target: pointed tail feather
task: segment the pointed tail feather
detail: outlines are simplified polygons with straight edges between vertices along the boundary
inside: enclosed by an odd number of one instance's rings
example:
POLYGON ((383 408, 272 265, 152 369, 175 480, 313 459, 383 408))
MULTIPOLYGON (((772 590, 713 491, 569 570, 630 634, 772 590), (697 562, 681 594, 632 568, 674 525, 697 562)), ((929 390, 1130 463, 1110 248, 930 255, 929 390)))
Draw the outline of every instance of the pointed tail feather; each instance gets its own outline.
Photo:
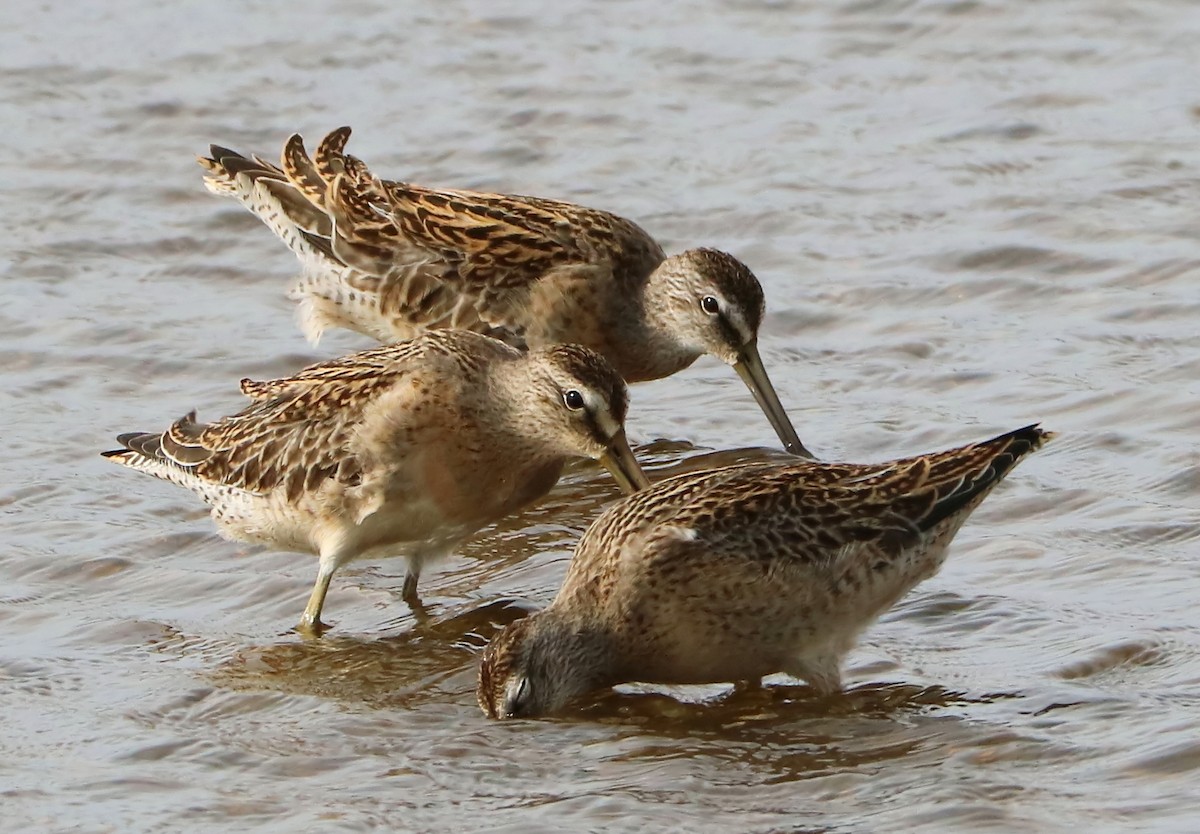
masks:
POLYGON ((206 426, 197 422, 194 409, 170 425, 166 431, 159 433, 131 432, 118 435, 117 439, 125 448, 101 453, 103 457, 129 464, 133 455, 146 462, 152 461, 187 468, 192 467, 211 457, 211 451, 203 445, 202 438, 206 426))
POLYGON ((961 468, 962 474, 957 484, 939 497, 919 522, 920 529, 927 531, 982 500, 1022 459, 1056 437, 1055 433, 1044 430, 1036 423, 948 454, 946 463, 961 468))
MULTIPOLYGON (((289 179, 289 173, 279 167, 256 156, 246 155, 218 145, 210 145, 210 157, 197 157, 197 161, 208 173, 204 180, 206 188, 215 195, 235 197, 279 236, 306 265, 323 266, 327 255, 321 248, 309 245, 308 234, 329 237, 334 227, 323 206, 325 187, 322 183, 314 192, 312 186, 320 181, 316 174, 296 180, 289 179)), ((307 159, 301 143, 297 152, 293 147, 291 154, 307 159)), ((289 150, 285 148, 284 159, 289 159, 289 150)), ((299 142, 299 136, 294 136, 293 141, 299 142)), ((312 169, 309 162, 305 170, 312 169)))

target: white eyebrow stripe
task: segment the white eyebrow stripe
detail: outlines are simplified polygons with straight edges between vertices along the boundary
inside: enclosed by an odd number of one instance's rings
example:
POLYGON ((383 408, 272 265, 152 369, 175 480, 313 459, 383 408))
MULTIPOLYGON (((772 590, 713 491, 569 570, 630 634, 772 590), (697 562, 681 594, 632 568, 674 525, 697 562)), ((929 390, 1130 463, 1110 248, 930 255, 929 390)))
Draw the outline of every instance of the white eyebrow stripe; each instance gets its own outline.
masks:
POLYGON ((600 410, 604 403, 597 395, 594 390, 584 388, 581 391, 586 407, 591 412, 595 412, 600 410))
POLYGON ((598 426, 607 438, 611 438, 617 434, 621 428, 619 424, 606 409, 599 412, 595 412, 596 421, 598 426))
POLYGON ((598 428, 602 431, 605 437, 611 438, 620 430, 621 426, 613 417, 610 411, 608 402, 600 397, 595 391, 583 388, 582 393, 588 413, 594 417, 598 428))

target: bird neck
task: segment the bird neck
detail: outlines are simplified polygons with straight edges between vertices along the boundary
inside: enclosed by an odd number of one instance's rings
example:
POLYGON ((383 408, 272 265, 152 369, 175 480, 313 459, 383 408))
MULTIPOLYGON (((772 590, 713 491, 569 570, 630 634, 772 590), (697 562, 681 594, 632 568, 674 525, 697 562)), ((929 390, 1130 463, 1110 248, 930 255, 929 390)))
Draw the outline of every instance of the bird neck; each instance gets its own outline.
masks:
POLYGON ((646 279, 633 297, 639 309, 635 319, 643 323, 640 343, 638 347, 642 367, 638 374, 622 373, 628 382, 662 378, 688 367, 703 353, 702 349, 681 341, 675 314, 679 291, 660 264, 646 279))
POLYGON ((552 607, 538 614, 539 651, 547 669, 555 676, 555 685, 564 699, 615 684, 620 682, 618 666, 620 659, 610 631, 599 624, 574 616, 567 616, 552 607))
POLYGON ((494 363, 490 369, 486 383, 491 392, 487 399, 489 413, 485 416, 505 439, 510 454, 519 452, 526 461, 558 459, 574 456, 572 451, 558 448, 555 443, 559 434, 554 423, 546 414, 546 409, 538 407, 542 388, 526 355, 512 360, 494 363))

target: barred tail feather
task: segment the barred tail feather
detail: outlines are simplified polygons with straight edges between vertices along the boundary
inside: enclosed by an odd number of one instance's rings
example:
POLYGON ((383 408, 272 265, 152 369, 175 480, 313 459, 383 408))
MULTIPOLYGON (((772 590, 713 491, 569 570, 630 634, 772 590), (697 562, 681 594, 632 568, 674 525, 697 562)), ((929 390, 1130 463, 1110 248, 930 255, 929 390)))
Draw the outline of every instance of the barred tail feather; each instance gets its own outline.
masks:
POLYGON ((963 463, 962 479, 953 489, 939 497, 929 512, 921 519, 920 528, 930 530, 951 517, 965 514, 976 505, 1024 458, 1054 438, 1055 433, 1044 430, 1036 423, 970 446, 963 463))

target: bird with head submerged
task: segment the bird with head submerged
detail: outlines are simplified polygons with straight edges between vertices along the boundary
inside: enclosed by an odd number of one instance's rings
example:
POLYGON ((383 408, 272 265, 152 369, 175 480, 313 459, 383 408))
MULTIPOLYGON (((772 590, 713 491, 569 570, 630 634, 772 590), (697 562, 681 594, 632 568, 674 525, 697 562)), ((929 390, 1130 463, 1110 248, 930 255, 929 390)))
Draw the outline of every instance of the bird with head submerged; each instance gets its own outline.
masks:
POLYGON ((804 679, 820 694, 841 690, 841 661, 863 630, 911 589, 940 569, 948 544, 968 516, 1018 462, 1053 436, 1034 425, 983 442, 879 464, 816 463, 748 464, 672 477, 613 504, 589 527, 578 544, 560 592, 549 607, 508 626, 485 648, 479 671, 477 695, 481 709, 491 718, 535 717, 555 713, 588 692, 625 682, 684 684, 754 681, 779 671, 804 679))
POLYGON ((761 284, 747 266, 730 254, 705 247, 670 256, 637 224, 609 212, 544 198, 435 188, 379 179, 359 159, 343 152, 351 132, 347 126, 329 133, 310 158, 299 135, 293 135, 284 146, 280 166, 215 145, 209 157, 199 157, 210 192, 237 198, 275 232, 301 260, 305 275, 290 293, 298 301, 301 326, 314 342, 327 327, 345 327, 386 342, 428 330, 455 327, 489 334, 522 349, 562 342, 581 344, 602 354, 629 383, 668 377, 707 353, 732 366, 748 387, 788 451, 809 458, 775 391, 758 352, 758 333, 766 309, 761 284))
POLYGON ((649 485, 627 442, 623 425, 627 409, 627 386, 601 355, 575 345, 553 345, 523 353, 481 334, 447 330, 309 366, 290 378, 261 382, 242 380, 242 391, 254 401, 240 413, 203 425, 191 413, 160 433, 128 433, 117 438, 124 448, 104 453, 105 458, 189 488, 209 504, 217 527, 231 539, 319 555, 319 574, 298 630, 318 634, 324 629, 320 616, 330 581, 337 568, 354 559, 393 555, 399 547, 409 561, 403 597, 413 603, 422 565, 445 555, 476 530, 530 504, 554 487, 567 460, 580 457, 601 460, 626 492, 649 485))

